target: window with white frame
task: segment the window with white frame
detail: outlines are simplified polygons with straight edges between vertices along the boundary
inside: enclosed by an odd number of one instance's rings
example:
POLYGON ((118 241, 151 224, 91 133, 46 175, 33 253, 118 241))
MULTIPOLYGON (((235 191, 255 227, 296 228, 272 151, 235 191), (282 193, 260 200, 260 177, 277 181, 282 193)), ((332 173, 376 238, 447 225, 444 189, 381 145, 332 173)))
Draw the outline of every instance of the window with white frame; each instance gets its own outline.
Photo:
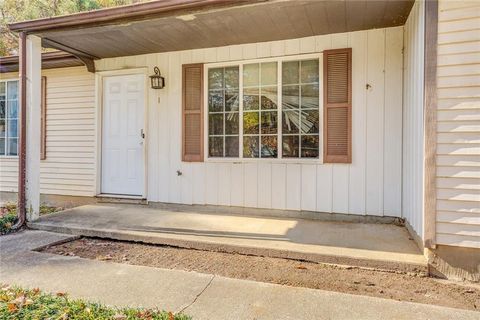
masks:
POLYGON ((283 158, 318 158, 319 154, 319 67, 318 60, 305 60, 303 61, 292 61, 284 62, 282 66, 282 131, 283 153, 283 158))
POLYGON ((319 58, 309 58, 293 60, 291 58, 253 62, 240 62, 232 66, 208 68, 207 88, 208 92, 208 157, 215 158, 319 158, 319 58))
POLYGON ((16 156, 18 153, 18 80, 13 81, 0 81, 0 156, 16 156))
POLYGON ((208 69, 208 133, 209 137, 208 142, 209 157, 239 157, 239 66, 233 66, 235 67, 217 68, 208 69))

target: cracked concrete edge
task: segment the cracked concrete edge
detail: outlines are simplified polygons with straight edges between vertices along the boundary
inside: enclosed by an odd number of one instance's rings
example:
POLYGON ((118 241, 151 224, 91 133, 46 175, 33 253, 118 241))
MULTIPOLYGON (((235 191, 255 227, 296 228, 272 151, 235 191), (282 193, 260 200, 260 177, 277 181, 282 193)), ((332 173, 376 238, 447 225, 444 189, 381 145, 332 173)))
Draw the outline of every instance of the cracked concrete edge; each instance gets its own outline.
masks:
POLYGON ((347 266, 405 273, 411 273, 423 275, 428 274, 427 263, 423 264, 408 263, 404 262, 362 258, 334 255, 300 252, 286 250, 248 246, 241 246, 229 244, 220 244, 207 242, 203 241, 178 239, 159 236, 152 236, 136 234, 126 231, 116 231, 100 229, 89 229, 73 227, 67 227, 34 222, 29 224, 32 229, 91 237, 150 244, 164 245, 183 248, 212 251, 243 254, 296 260, 347 266))
POLYGON ((45 244, 31 249, 28 251, 36 251, 38 252, 43 250, 47 248, 62 244, 77 240, 81 238, 81 235, 75 235, 65 234, 69 236, 68 237, 55 241, 49 242, 51 243, 45 244))
POLYGON ((178 311, 175 312, 175 314, 180 314, 184 313, 187 309, 194 305, 195 303, 200 297, 211 285, 213 281, 216 277, 216 275, 211 275, 211 277, 209 281, 205 286, 195 297, 192 302, 183 307, 178 311))
POLYGON ((21 252, 30 251, 38 251, 46 247, 77 240, 81 236, 65 233, 51 232, 40 230, 33 230, 25 228, 20 231, 7 234, 0 237, 0 249, 4 254, 13 255, 21 252), (26 233, 31 235, 23 238, 26 233))

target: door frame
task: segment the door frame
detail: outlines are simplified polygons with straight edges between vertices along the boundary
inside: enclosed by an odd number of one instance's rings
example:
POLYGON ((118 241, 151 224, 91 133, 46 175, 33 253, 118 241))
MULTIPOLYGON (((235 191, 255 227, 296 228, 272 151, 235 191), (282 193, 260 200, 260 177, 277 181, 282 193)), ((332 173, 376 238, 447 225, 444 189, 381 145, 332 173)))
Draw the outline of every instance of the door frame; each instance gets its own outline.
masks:
MULTIPOLYGON (((100 71, 95 73, 95 84, 96 90, 95 95, 96 115, 95 135, 96 143, 95 166, 96 166, 95 175, 96 186, 95 187, 95 196, 106 196, 101 192, 102 180, 102 170, 103 134, 103 113, 104 105, 103 101, 104 95, 103 85, 105 77, 129 75, 140 75, 144 76, 144 118, 143 125, 146 138, 144 142, 143 155, 143 180, 144 184, 141 199, 147 199, 148 195, 148 176, 147 172, 148 156, 148 141, 149 137, 148 122, 148 109, 149 104, 148 97, 148 67, 142 67, 140 68, 133 68, 116 70, 100 71)), ((107 195, 112 197, 127 198, 132 198, 132 196, 124 195, 107 195)))

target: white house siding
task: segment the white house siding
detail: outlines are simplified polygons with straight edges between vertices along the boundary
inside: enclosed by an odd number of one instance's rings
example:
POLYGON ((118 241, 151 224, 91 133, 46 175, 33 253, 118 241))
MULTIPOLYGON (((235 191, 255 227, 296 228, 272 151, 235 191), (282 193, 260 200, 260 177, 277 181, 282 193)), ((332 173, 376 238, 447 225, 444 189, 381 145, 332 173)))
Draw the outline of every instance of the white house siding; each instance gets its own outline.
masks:
POLYGON ((161 90, 148 89, 148 199, 152 201, 191 204, 205 204, 360 214, 401 216, 402 140, 402 61, 403 27, 389 28, 270 42, 107 59, 96 61, 97 71, 103 71, 127 68, 146 67, 153 73, 153 67, 158 66, 166 79, 166 87, 161 90), (289 162, 280 160, 264 161, 208 161, 201 163, 181 162, 181 64, 218 62, 318 52, 327 49, 353 47, 353 161, 352 165, 338 164, 321 164, 317 161, 289 162), (183 175, 177 176, 176 170, 182 171, 183 175), (367 84, 371 85, 371 89, 366 89, 367 84))
POLYGON ((437 171, 437 240, 439 244, 480 248, 480 1, 439 1, 438 58, 438 74, 437 171))
MULTIPOLYGON (((43 70, 42 75, 47 77, 47 131, 46 135, 47 159, 41 161, 40 172, 41 193, 48 194, 73 195, 78 196, 95 196, 95 145, 96 141, 95 124, 95 77, 83 67, 74 68, 67 68, 43 70)), ((0 157, 0 191, 17 192, 18 158, 11 158, 0 157)), ((19 74, 13 73, 3 74, 0 79, 17 78, 19 74)))
POLYGON ((404 61, 403 126, 403 185, 402 200, 403 214, 410 225, 419 237, 423 238, 423 173, 424 161, 423 155, 424 143, 423 127, 424 71, 424 9, 425 5, 423 1, 416 1, 405 25, 404 42, 404 61))

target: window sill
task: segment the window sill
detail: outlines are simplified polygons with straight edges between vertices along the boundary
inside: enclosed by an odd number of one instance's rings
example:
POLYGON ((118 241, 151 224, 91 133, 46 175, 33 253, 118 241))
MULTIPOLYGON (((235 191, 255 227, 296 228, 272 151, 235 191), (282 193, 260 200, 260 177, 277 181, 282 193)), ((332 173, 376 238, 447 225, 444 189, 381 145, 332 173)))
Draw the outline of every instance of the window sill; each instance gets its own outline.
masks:
POLYGON ((322 159, 286 159, 256 158, 205 158, 205 163, 233 163, 237 164, 250 163, 258 163, 279 164, 313 164, 317 165, 324 164, 322 159))
POLYGON ((18 156, 10 156, 10 155, 8 156, 4 155, 0 155, 0 160, 4 159, 8 160, 9 159, 13 159, 17 160, 18 158, 18 156))

